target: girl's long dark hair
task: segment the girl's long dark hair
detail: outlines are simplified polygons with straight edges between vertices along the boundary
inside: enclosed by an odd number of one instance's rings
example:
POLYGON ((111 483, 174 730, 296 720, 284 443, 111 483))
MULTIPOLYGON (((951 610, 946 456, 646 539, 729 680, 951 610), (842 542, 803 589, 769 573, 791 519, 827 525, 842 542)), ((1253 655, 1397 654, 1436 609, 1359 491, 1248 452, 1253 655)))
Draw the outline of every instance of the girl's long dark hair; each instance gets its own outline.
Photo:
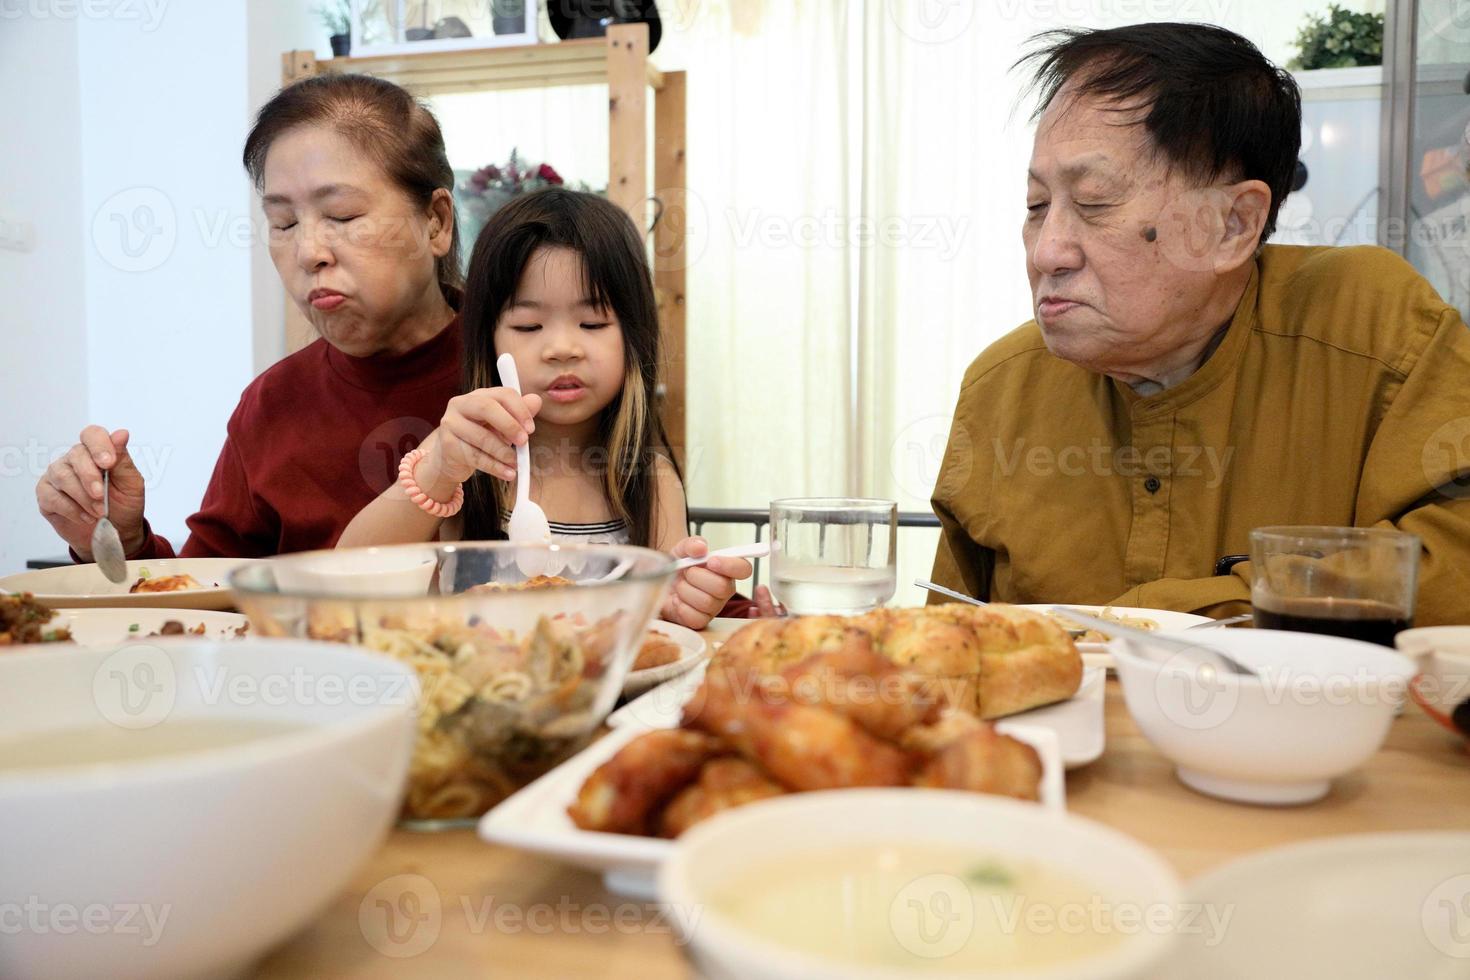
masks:
MULTIPOLYGON (((515 297, 521 275, 537 249, 562 247, 575 251, 581 259, 587 297, 617 314, 626 358, 623 388, 601 414, 596 435, 606 460, 604 492, 612 512, 627 522, 631 543, 652 547, 658 505, 656 459, 662 455, 683 482, 657 411, 656 391, 661 355, 661 340, 651 276, 642 239, 627 213, 595 194, 552 188, 513 199, 493 215, 480 234, 472 251, 462 308, 465 351, 464 392, 500 385, 494 337, 497 321, 515 297)), ((478 471, 465 485, 464 540, 502 539, 500 512, 509 509, 508 485, 478 471)))

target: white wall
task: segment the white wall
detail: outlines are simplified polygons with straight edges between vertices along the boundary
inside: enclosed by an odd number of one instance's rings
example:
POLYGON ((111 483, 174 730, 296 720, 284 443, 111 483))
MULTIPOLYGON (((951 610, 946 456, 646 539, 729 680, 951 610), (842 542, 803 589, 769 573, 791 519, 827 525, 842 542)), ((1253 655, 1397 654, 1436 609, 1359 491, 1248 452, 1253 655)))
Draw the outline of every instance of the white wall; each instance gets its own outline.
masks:
POLYGON ((19 569, 27 558, 62 553, 63 547, 36 513, 33 488, 51 455, 66 450, 87 422, 133 430, 133 451, 148 481, 149 515, 156 529, 182 544, 185 518, 198 506, 240 391, 281 353, 282 292, 266 255, 262 224, 239 154, 254 112, 278 86, 282 50, 316 47, 322 31, 304 4, 285 0, 153 0, 140 4, 8 5, 0 12, 0 87, 6 94, 0 143, 24 151, 0 154, 0 220, 33 222, 37 244, 30 254, 0 250, 0 320, 6 353, 0 360, 0 575, 19 569))
POLYGON ((81 159, 79 127, 64 123, 79 116, 77 23, 73 20, 24 18, 0 20, 0 91, 7 93, 0 118, 0 221, 29 223, 34 228, 34 245, 28 253, 0 249, 0 574, 19 569, 25 556, 58 553, 57 539, 37 514, 33 488, 53 453, 63 451, 73 443, 86 417, 87 349, 83 287, 84 256, 79 188, 81 159))

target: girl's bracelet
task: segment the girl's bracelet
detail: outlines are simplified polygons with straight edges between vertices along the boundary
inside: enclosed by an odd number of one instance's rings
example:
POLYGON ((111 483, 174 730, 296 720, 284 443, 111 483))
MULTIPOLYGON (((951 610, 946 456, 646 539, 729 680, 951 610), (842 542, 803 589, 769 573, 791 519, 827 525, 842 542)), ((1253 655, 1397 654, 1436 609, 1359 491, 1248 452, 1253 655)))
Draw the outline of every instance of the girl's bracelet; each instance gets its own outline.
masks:
POLYGON ((421 448, 415 448, 407 453, 401 460, 399 468, 399 483, 411 501, 423 510, 436 518, 444 519, 454 516, 461 510, 464 500, 463 485, 456 487, 453 497, 447 503, 434 500, 417 485, 414 473, 417 464, 424 454, 421 448))

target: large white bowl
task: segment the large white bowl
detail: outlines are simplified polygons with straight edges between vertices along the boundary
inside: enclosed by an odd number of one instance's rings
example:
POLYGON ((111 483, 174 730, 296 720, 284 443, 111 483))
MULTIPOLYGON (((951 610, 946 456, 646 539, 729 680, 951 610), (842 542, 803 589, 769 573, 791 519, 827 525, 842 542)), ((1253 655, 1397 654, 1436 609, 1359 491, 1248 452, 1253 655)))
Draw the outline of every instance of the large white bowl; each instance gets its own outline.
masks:
MULTIPOLYGON (((687 941, 706 980, 894 980, 911 974, 814 957, 756 936, 720 913, 710 902, 721 887, 759 861, 766 862, 848 845, 958 845, 987 855, 1035 861, 1093 885, 1103 906, 1115 911, 1124 940, 1104 953, 1051 968, 1026 971, 1027 980, 1114 980, 1149 977, 1174 948, 1173 927, 1182 889, 1174 872, 1157 853, 1123 834, 1089 820, 1018 801, 959 791, 906 789, 859 789, 793 794, 734 808, 700 823, 679 838, 658 876, 659 897, 668 904, 682 941, 687 941), (1121 927, 1136 914, 1137 928, 1121 927)), ((965 974, 944 970, 942 959, 935 959, 921 975, 939 980, 952 980, 965 974)))
POLYGON ((1257 673, 1259 677, 1241 677, 1216 664, 1205 654, 1144 652, 1124 638, 1111 645, 1129 711, 1150 743, 1176 764, 1179 779, 1199 792, 1233 801, 1272 805, 1310 803, 1328 794, 1332 779, 1355 769, 1379 749, 1415 669, 1414 662, 1384 647, 1334 636, 1272 630, 1215 630, 1203 635, 1173 634, 1177 638, 1221 649, 1257 673))
POLYGON ((23 902, 21 928, 0 928, 0 976, 7 978, 197 978, 237 976, 265 951, 307 922, 333 898, 381 842, 398 809, 413 742, 417 685, 408 666, 340 646, 285 640, 130 642, 113 651, 50 647, 0 656, 0 744, 52 730, 111 724, 138 729, 170 719, 248 718, 292 723, 300 728, 188 754, 92 765, 0 771, 0 901, 23 902))

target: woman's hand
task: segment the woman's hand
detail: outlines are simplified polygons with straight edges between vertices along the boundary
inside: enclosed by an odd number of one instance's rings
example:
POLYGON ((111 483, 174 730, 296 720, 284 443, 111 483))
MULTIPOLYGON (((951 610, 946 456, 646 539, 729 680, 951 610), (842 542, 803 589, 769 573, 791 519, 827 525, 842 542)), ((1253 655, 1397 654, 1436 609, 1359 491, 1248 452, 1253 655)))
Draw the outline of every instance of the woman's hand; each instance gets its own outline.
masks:
POLYGON ((125 553, 132 554, 144 544, 144 480, 127 451, 129 432, 122 428, 109 434, 103 427, 92 425, 82 430, 79 443, 50 465, 37 484, 36 493, 41 514, 83 561, 92 561, 91 538, 95 525, 104 512, 102 470, 110 470, 110 519, 118 531, 125 553))
MULTIPOLYGON (((661 618, 696 630, 703 629, 723 608, 735 591, 736 581, 749 577, 753 571, 751 563, 746 559, 717 557, 700 566, 688 568, 678 573, 661 612, 661 618)), ((708 543, 701 537, 688 537, 679 542, 672 551, 674 558, 701 557, 709 552, 708 543)))
POLYGON ((543 403, 539 395, 523 396, 506 387, 479 389, 451 400, 439 426, 423 444, 424 456, 416 471, 418 485, 434 499, 446 499, 477 470, 503 480, 510 481, 515 479, 515 447, 526 442, 535 427, 533 419, 543 403))

